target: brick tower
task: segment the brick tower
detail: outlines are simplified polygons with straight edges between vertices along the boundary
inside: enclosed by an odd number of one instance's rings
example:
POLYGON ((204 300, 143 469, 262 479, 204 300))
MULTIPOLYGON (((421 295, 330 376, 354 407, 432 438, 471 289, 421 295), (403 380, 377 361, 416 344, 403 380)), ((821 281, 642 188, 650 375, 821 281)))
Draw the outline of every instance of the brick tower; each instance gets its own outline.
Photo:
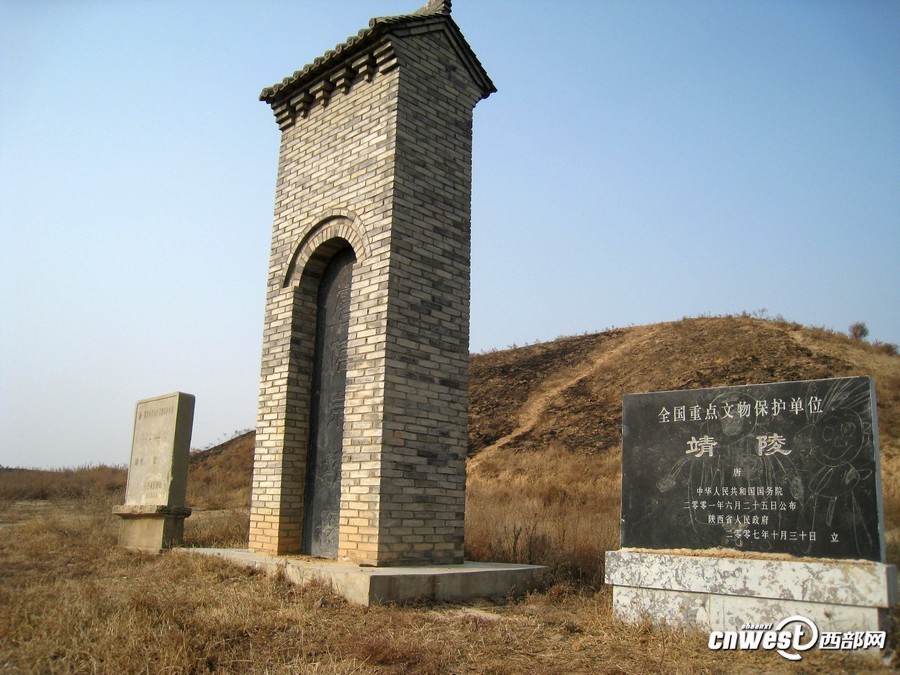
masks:
POLYGON ((266 306, 250 531, 250 549, 276 555, 302 553, 375 565, 449 564, 463 562, 470 280, 470 221, 472 115, 475 104, 496 90, 450 14, 450 0, 434 1, 408 15, 372 19, 365 29, 260 95, 272 108, 282 133, 266 306))

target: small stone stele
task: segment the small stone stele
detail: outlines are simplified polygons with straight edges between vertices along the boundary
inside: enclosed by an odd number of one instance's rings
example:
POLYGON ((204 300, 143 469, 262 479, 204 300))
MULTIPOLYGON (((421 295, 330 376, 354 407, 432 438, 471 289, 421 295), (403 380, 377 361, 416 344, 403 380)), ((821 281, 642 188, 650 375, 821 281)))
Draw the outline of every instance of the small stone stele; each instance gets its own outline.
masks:
POLYGON ((136 406, 134 430, 125 504, 114 508, 113 513, 122 519, 119 544, 128 548, 154 553, 182 544, 184 519, 191 514, 191 509, 184 507, 195 396, 177 392, 172 394, 139 401, 136 406))

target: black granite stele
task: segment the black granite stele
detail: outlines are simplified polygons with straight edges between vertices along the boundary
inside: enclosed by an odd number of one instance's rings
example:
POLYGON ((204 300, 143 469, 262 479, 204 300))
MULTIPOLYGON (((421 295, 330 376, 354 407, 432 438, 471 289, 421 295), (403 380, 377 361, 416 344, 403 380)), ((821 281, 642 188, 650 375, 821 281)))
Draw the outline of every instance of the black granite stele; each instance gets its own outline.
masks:
POLYGON ((623 403, 623 467, 621 541, 623 547, 663 549, 683 548, 696 549, 726 548, 826 558, 884 561, 880 467, 873 381, 865 376, 822 380, 625 395, 623 403))

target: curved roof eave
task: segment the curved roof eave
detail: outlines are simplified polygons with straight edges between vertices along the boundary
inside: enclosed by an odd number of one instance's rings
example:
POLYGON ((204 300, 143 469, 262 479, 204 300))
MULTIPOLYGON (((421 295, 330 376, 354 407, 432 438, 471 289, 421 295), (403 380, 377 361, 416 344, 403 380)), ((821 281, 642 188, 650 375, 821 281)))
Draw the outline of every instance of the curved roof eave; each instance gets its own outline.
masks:
POLYGON ((273 105, 337 66, 341 63, 363 52, 369 47, 396 28, 423 25, 444 23, 455 38, 454 42, 463 50, 462 55, 474 79, 482 87, 484 98, 496 91, 496 88, 450 15, 450 0, 433 0, 412 14, 388 17, 378 17, 371 19, 368 26, 291 75, 285 78, 280 82, 263 89, 259 96, 260 100, 273 105))

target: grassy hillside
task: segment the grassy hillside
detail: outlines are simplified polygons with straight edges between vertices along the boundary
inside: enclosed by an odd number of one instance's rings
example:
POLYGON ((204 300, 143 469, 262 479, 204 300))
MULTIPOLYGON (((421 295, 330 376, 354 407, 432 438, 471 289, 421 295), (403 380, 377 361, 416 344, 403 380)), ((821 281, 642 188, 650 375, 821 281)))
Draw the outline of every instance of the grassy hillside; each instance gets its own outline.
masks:
MULTIPOLYGON (((0 617, 0 668, 26 672, 154 670, 172 672, 222 671, 411 672, 713 672, 722 668, 770 672, 791 670, 776 653, 740 652, 724 665, 721 654, 707 650, 705 634, 642 625, 626 626, 613 619, 609 589, 602 586, 604 551, 617 547, 621 472, 621 401, 624 393, 855 375, 873 375, 877 389, 889 563, 900 560, 900 359, 888 348, 785 322, 740 317, 697 319, 617 330, 473 356, 471 371, 466 554, 469 559, 541 563, 551 566, 550 588, 521 601, 472 607, 357 608, 317 586, 298 588, 202 557, 175 554, 156 557, 129 553, 115 546, 117 526, 110 507, 123 500, 125 468, 93 467, 53 472, 0 468, 0 529, 16 535, 0 537, 0 617)), ((185 525, 186 546, 246 546, 254 435, 251 431, 207 451, 192 453, 187 503, 198 508, 185 525)), ((876 670, 845 653, 809 652, 801 665, 806 672, 876 670)), ((889 637, 895 650, 900 632, 889 637)))
MULTIPOLYGON (((786 322, 746 317, 696 318, 615 330, 472 356, 470 367, 469 456, 480 458, 470 466, 477 474, 488 456, 501 458, 516 452, 563 452, 597 455, 621 449, 621 397, 627 393, 862 375, 872 376, 876 380, 881 447, 884 458, 900 457, 900 359, 887 349, 836 333, 786 322)), ((252 469, 253 431, 193 456, 190 480, 204 484, 227 480, 229 493, 249 490, 249 473, 252 469)))
POLYGON ((187 503, 209 508, 248 507, 250 503, 250 494, 255 436, 255 432, 251 431, 239 435, 211 449, 192 453, 189 474, 187 503))
MULTIPOLYGON (((858 375, 871 375, 876 381, 889 556, 900 559, 900 398, 900 359, 885 345, 873 345, 841 334, 781 321, 744 317, 697 318, 616 330, 473 356, 471 362, 468 487, 466 548, 469 558, 550 564, 564 578, 597 587, 601 583, 604 551, 618 546, 622 396, 627 393, 858 375)), ((249 504, 254 436, 250 431, 212 449, 192 454, 187 503, 205 509, 246 508, 249 504)), ((124 470, 96 467, 71 472, 0 472, 0 500, 76 496, 95 487, 107 491, 124 487, 124 470)), ((230 520, 227 540, 234 541, 240 526, 230 520)), ((203 519, 188 521, 194 529, 203 519)), ((211 531, 202 538, 214 541, 211 531)))
POLYGON ((621 407, 623 394, 869 374, 876 379, 882 451, 894 457, 900 452, 900 360, 883 349, 840 334, 784 322, 743 317, 689 319, 563 339, 537 345, 473 356, 470 369, 470 457, 486 450, 544 450, 556 448, 579 453, 610 452, 621 446, 621 407))
POLYGON ((466 544, 470 557, 548 564, 563 577, 596 587, 602 583, 604 551, 619 547, 618 517, 621 491, 621 407, 623 394, 631 393, 859 375, 875 377, 882 453, 888 557, 900 562, 900 358, 883 346, 876 346, 839 334, 785 322, 745 317, 691 319, 611 331, 474 356, 471 363, 470 416, 466 544))

